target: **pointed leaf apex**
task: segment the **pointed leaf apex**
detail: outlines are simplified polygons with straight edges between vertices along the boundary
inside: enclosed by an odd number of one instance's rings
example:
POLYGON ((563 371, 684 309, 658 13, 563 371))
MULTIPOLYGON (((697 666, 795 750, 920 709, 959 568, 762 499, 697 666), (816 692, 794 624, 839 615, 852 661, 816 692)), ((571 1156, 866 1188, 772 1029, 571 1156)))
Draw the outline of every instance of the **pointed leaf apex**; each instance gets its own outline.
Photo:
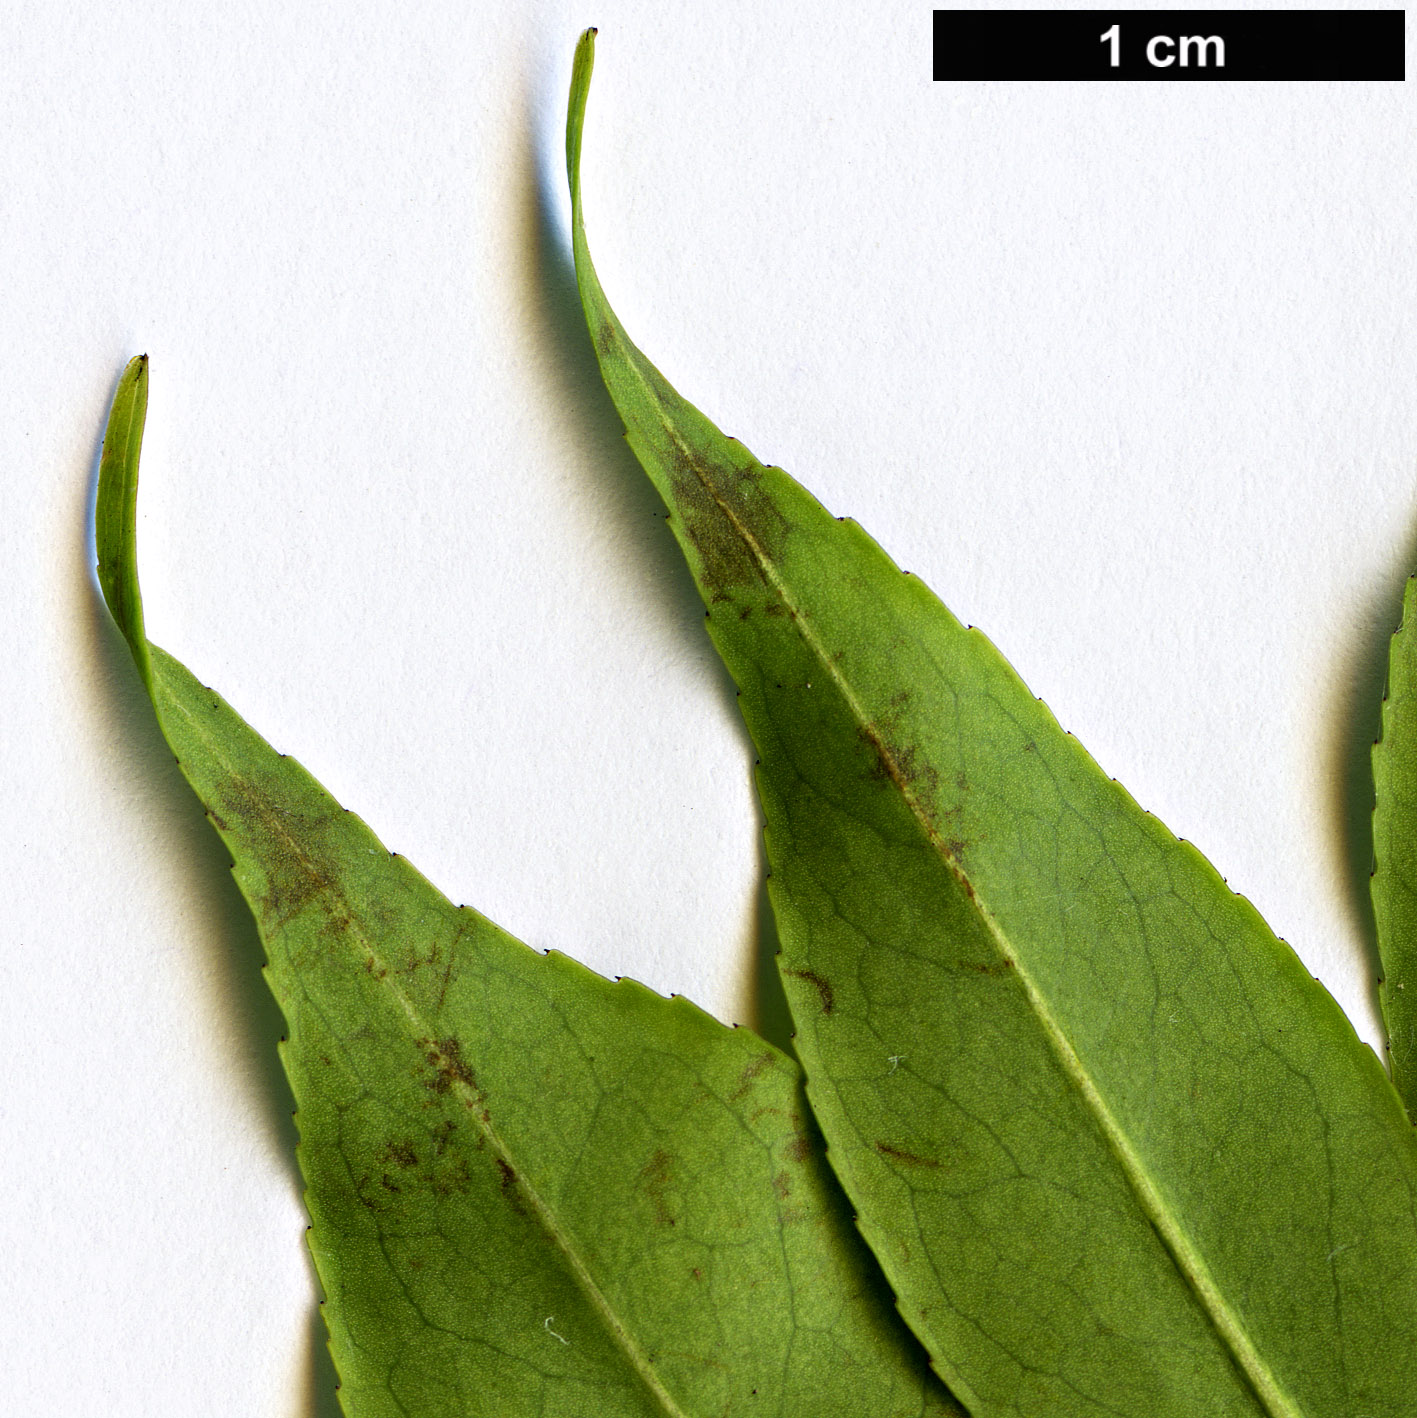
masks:
POLYGON ((136 505, 139 461, 146 415, 148 387, 148 356, 144 354, 131 359, 119 381, 111 407, 103 443, 95 515, 98 578, 107 606, 125 637, 150 695, 152 691, 152 678, 136 564, 136 505))

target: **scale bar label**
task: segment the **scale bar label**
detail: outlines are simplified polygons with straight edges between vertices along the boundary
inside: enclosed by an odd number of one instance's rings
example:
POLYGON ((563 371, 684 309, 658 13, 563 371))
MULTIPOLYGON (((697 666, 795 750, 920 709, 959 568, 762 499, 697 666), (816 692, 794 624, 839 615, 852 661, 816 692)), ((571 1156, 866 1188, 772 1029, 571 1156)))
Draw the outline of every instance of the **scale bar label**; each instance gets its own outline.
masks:
POLYGON ((1405 10, 1120 10, 936 10, 932 13, 934 80, 1057 80, 1178 82, 1255 81, 1405 81, 1405 10))

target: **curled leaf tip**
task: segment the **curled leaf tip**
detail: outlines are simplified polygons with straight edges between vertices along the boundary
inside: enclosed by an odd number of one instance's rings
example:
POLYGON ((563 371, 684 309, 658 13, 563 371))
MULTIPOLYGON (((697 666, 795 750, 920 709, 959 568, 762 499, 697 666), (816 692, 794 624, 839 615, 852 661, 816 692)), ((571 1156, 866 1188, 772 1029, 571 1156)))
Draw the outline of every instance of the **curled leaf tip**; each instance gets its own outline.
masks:
POLYGON ((579 209, 579 173, 582 131, 589 86, 594 64, 596 28, 587 28, 580 37, 575 52, 567 118, 566 145, 567 168, 574 208, 579 209))
POLYGON ((152 679, 136 565, 136 505, 139 461, 146 414, 148 383, 148 355, 131 358, 121 377, 113 399, 103 442, 95 515, 98 579, 106 602, 135 659, 147 690, 152 693, 152 679))

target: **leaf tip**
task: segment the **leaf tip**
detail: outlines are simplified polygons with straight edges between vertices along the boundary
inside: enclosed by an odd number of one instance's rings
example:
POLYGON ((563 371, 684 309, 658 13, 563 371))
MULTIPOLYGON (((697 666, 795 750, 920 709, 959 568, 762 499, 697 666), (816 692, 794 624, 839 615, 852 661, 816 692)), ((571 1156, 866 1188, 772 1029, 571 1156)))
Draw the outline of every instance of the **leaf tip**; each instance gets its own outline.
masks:
POLYGON ((144 353, 129 360, 115 390, 103 441, 95 514, 95 539, 98 557, 98 578, 106 604, 128 643, 150 694, 151 677, 136 566, 136 505, 139 461, 146 415, 149 357, 144 353))
POLYGON ((577 43, 574 58, 567 118, 566 145, 567 170, 572 192, 573 206, 579 205, 579 175, 581 140, 588 90, 594 65, 596 28, 592 27, 582 32, 577 43))

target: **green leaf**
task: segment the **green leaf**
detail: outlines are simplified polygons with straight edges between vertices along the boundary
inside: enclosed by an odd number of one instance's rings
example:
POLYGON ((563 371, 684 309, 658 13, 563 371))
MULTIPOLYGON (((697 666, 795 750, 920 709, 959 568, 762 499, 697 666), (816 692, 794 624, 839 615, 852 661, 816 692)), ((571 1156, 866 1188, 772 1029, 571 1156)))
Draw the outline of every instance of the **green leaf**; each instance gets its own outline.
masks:
POLYGON ((1377 936, 1384 975, 1380 992, 1393 1078, 1411 1117, 1417 1120, 1417 578, 1409 578, 1405 588, 1402 622, 1391 640, 1387 692, 1383 708, 1381 738, 1372 751, 1375 798, 1373 825, 1375 866, 1371 886, 1377 936))
POLYGON ((146 641, 135 564, 135 498, 147 384, 146 358, 132 361, 116 394, 104 447, 96 515, 101 585, 150 691, 161 729, 228 848, 268 953, 268 979, 289 1023, 281 1054, 298 1105, 299 1151, 342 1398, 348 1414, 507 1418, 720 1418, 724 1415, 959 1415, 897 1315, 813 1135, 797 1065, 747 1030, 729 1030, 680 998, 666 1000, 631 982, 610 983, 562 956, 535 953, 468 908, 456 908, 175 660, 146 641))
POLYGON ((765 467, 678 395, 624 333, 607 303, 586 249, 578 169, 594 35, 578 48, 567 133, 576 271, 591 338, 632 447, 669 507, 671 524, 707 605, 708 631, 734 677, 755 746, 784 976, 812 1104, 833 1161, 907 1318, 974 1415, 1268 1415, 1272 1418, 1402 1418, 1417 1405, 1417 1145, 1381 1065, 1296 957, 1197 852, 1136 805, 1058 725, 981 633, 961 626, 920 581, 900 571, 857 525, 835 519, 780 469, 765 467))

